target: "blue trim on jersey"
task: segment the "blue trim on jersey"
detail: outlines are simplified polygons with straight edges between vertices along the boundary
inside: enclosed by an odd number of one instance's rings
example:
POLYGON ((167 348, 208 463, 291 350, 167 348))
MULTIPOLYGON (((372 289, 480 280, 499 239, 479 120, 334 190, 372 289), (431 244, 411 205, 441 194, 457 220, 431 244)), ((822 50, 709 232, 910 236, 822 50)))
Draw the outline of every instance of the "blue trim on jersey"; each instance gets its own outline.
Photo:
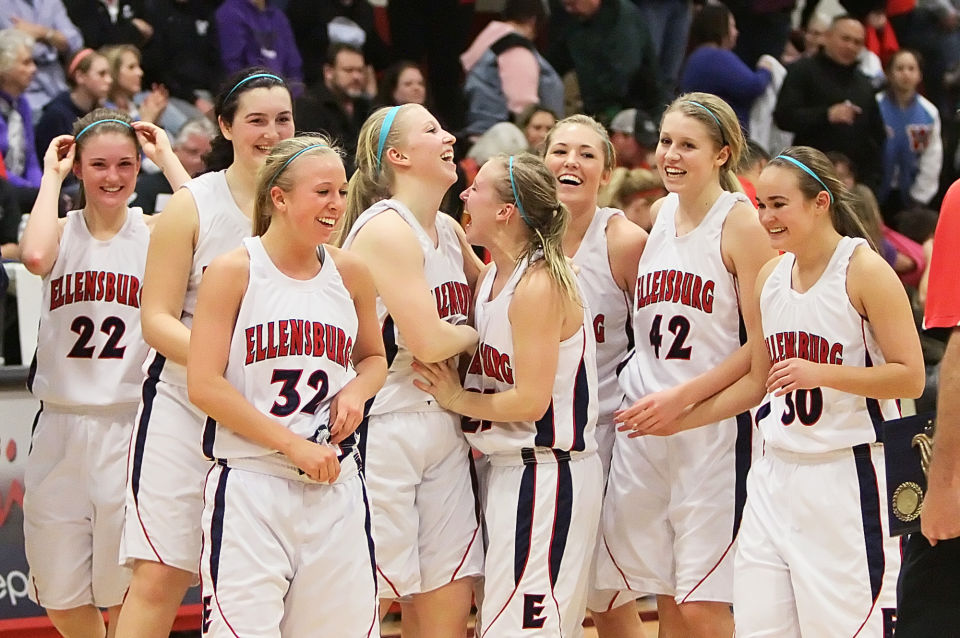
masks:
POLYGON ((517 505, 517 515, 515 528, 514 575, 515 585, 519 585, 529 559, 536 492, 536 477, 537 463, 524 464, 524 469, 520 484, 517 505))
POLYGON ((482 509, 480 498, 480 492, 479 479, 474 458, 471 450, 468 450, 467 454, 469 471, 471 483, 471 487, 474 498, 475 511, 476 521, 478 525, 481 523, 482 509))
POLYGON ((633 344, 632 329, 631 330, 631 337, 627 353, 621 362, 617 365, 616 370, 616 376, 619 377, 624 368, 627 366, 631 358, 636 354, 635 345, 633 344))
POLYGON ((152 363, 148 368, 147 375, 142 387, 142 395, 141 399, 142 405, 140 417, 137 426, 136 436, 133 453, 133 461, 131 475, 131 488, 134 500, 138 504, 139 485, 148 426, 156 393, 156 387, 166 360, 164 356, 157 352, 152 363))
POLYGON ((747 495, 747 477, 752 461, 752 446, 753 424, 749 411, 736 415, 737 431, 737 436, 735 444, 735 505, 732 538, 736 539, 742 519, 743 512, 747 495))
POLYGON ((31 427, 31 435, 30 442, 28 448, 28 458, 31 451, 32 453, 33 441, 33 435, 38 425, 39 420, 43 409, 43 403, 41 400, 40 407, 36 414, 31 427))
POLYGON ((557 488, 555 518, 550 542, 549 555, 550 582, 552 587, 556 584, 563 558, 572 516, 573 502, 573 487, 568 455, 564 458, 557 454, 557 488))
POLYGON ((588 424, 589 398, 589 387, 584 359, 582 357, 575 378, 573 396, 573 402, 574 412, 573 417, 574 433, 572 451, 585 451, 585 430, 588 424))
POLYGON ((214 453, 214 445, 217 427, 217 422, 211 417, 207 416, 204 423, 204 427, 202 435, 202 451, 205 457, 209 460, 215 460, 214 453))
POLYGON ((771 402, 769 400, 759 406, 756 411, 755 421, 757 426, 759 427, 760 421, 768 417, 772 411, 771 402))
MULTIPOLYGON (((872 423, 875 435, 875 441, 882 441, 882 425, 885 420, 878 400, 873 398, 865 398, 866 407, 872 423)), ((873 363, 868 351, 866 349, 866 344, 864 344, 865 350, 865 367, 873 367, 873 363)))
POLYGON ((880 498, 876 470, 871 457, 871 445, 861 444, 853 447, 853 451, 859 485, 860 505, 865 545, 867 566, 873 602, 877 600, 881 589, 883 576, 885 569, 885 557, 883 549, 883 532, 881 518, 880 498))
POLYGON ((211 540, 210 561, 209 567, 213 589, 216 591, 218 580, 220 556, 222 547, 225 507, 225 495, 228 475, 231 469, 225 465, 221 465, 221 470, 215 495, 210 531, 211 540))
POLYGON ((398 347, 396 341, 396 331, 392 317, 389 314, 385 317, 382 329, 382 335, 385 348, 385 352, 388 368, 390 368, 398 352, 398 347))
POLYGON ((358 469, 361 476, 365 476, 365 464, 367 440, 369 428, 369 413, 374 401, 374 397, 370 397, 364 404, 363 418, 354 433, 356 437, 356 449, 358 456, 358 461, 359 465, 358 469))
MULTIPOLYGON (((365 483, 361 472, 360 478, 364 509, 365 509, 364 528, 367 540, 368 551, 370 562, 371 575, 374 585, 375 599, 379 600, 378 580, 376 570, 375 547, 372 532, 372 522, 371 511, 365 483)), ((368 634, 372 633, 373 623, 368 634)), ((375 614, 374 622, 376 619, 377 611, 375 614)))
POLYGON ((31 362, 26 383, 27 390, 33 394, 33 386, 35 379, 37 371, 37 353, 35 349, 34 357, 31 362))
POLYGON ((550 404, 542 417, 535 422, 536 433, 534 443, 535 447, 540 447, 553 448, 556 439, 555 430, 554 405, 552 398, 550 404))

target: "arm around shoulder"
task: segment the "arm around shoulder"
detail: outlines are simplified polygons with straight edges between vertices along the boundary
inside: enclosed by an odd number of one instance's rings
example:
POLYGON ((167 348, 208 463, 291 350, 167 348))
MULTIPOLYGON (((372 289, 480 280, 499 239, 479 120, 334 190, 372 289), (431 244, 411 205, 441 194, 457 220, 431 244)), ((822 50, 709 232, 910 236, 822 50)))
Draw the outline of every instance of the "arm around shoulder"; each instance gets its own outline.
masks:
POLYGON ((476 331, 467 325, 452 325, 440 318, 436 303, 425 278, 423 253, 410 226, 396 214, 384 213, 369 221, 355 238, 350 250, 360 257, 369 269, 378 293, 399 331, 403 336, 407 347, 416 359, 427 362, 441 361, 475 347, 478 339, 476 331))

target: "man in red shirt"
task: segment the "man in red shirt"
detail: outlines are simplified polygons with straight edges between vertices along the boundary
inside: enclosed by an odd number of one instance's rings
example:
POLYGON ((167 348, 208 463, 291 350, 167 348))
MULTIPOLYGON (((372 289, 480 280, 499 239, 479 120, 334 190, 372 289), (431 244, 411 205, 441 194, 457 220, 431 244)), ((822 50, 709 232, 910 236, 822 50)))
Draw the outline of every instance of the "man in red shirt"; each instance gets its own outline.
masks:
POLYGON ((904 556, 899 585, 899 606, 896 633, 897 638, 913 638, 955 635, 960 625, 960 485, 960 281, 957 277, 954 259, 960 246, 960 180, 950 187, 944 199, 934 240, 923 328, 946 328, 952 330, 940 368, 934 451, 928 477, 928 488, 921 515, 921 533, 910 535, 904 556))

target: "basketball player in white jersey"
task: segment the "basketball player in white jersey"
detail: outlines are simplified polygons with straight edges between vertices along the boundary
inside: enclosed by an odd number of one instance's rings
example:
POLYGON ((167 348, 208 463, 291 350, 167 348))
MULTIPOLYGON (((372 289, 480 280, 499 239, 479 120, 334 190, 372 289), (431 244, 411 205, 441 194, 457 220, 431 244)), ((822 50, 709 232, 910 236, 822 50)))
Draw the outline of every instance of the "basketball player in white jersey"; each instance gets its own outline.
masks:
POLYGON ((74 124, 74 136, 57 136, 46 151, 40 190, 20 243, 25 267, 44 280, 37 351, 27 384, 42 404, 35 423, 25 475, 24 526, 26 556, 30 567, 30 597, 45 608, 56 629, 65 636, 101 637, 114 634, 116 616, 131 574, 117 563, 123 512, 126 451, 139 397, 140 368, 148 350, 140 331, 140 295, 149 230, 140 209, 125 205, 135 188, 141 149, 166 171, 174 188, 188 178, 162 130, 110 109, 97 109, 74 124), (84 207, 58 219, 61 182, 73 171, 81 181, 84 207), (110 626, 106 629, 99 608, 109 609, 110 626))
POLYGON ((254 236, 243 240, 243 245, 214 260, 204 276, 191 335, 187 382, 191 400, 208 415, 203 446, 218 463, 205 482, 202 571, 205 636, 260 637, 321 635, 366 638, 380 635, 375 570, 369 515, 354 432, 364 415, 364 405, 384 383, 387 366, 377 317, 375 288, 368 271, 355 256, 325 245, 344 210, 347 182, 341 157, 323 137, 298 137, 276 144, 258 178, 254 236))
MULTIPOLYGON (((759 268, 775 254, 767 245, 754 208, 747 201, 733 172, 745 142, 734 112, 725 102, 710 94, 695 93, 679 97, 669 106, 663 117, 656 156, 658 168, 669 195, 654 205, 652 230, 640 263, 632 297, 635 350, 618 377, 628 406, 617 418, 628 418, 665 403, 676 412, 696 399, 707 397, 743 373, 749 365, 748 352, 742 348, 740 291, 752 289, 759 268), (721 374, 711 372, 721 364, 721 374)), ((696 432, 658 439, 630 439, 624 434, 617 436, 604 505, 598 566, 598 588, 656 593, 662 631, 671 636, 726 637, 732 636, 733 547, 738 529, 752 444, 752 424, 748 413, 696 432)), ((756 318, 744 312, 742 320, 749 326, 756 318)))
POLYGON ((763 267, 751 299, 763 322, 750 332, 751 368, 745 377, 693 409, 668 429, 637 427, 640 433, 662 433, 720 419, 762 401, 756 415, 764 443, 764 455, 752 467, 736 558, 735 616, 737 637, 892 636, 900 556, 897 539, 889 537, 883 449, 877 438, 882 421, 899 415, 895 398, 920 396, 925 382, 920 345, 907 296, 894 271, 862 238, 867 235, 851 203, 851 197, 823 152, 807 147, 791 147, 768 163, 757 184, 760 217, 774 247, 786 252, 763 267))
MULTIPOLYGON (((603 126, 588 116, 574 115, 559 122, 546 136, 544 161, 557 180, 557 196, 570 210, 570 221, 564 236, 564 252, 577 265, 577 276, 591 314, 591 327, 595 336, 597 352, 599 412, 597 426, 598 449, 606 476, 609 470, 615 434, 614 412, 621 407, 624 395, 617 382, 616 369, 632 346, 633 336, 630 325, 631 303, 638 263, 647 239, 647 233, 627 219, 619 209, 598 207, 599 189, 608 181, 615 162, 613 147, 603 126)), ((589 607, 601 638, 637 638, 643 636, 640 618, 632 597, 612 591, 594 591, 590 592, 589 607)))
POLYGON ((203 478, 211 468, 200 447, 204 414, 189 402, 186 389, 186 365, 191 323, 202 272, 215 257, 237 247, 251 232, 257 172, 275 143, 294 134, 291 95, 281 78, 263 70, 246 68, 233 76, 217 98, 216 108, 220 129, 208 162, 213 171, 192 180, 174 194, 157 223, 148 251, 143 305, 143 335, 154 351, 148 358, 139 411, 129 453, 127 499, 120 559, 133 568, 131 585, 119 620, 118 635, 128 638, 166 637, 187 587, 196 580, 200 557, 203 478))
POLYGON ((462 195, 471 220, 466 229, 468 241, 489 250, 493 262, 479 284, 474 318, 481 340, 461 387, 455 361, 414 365, 427 381, 414 383, 434 395, 443 406, 464 415, 463 428, 472 446, 487 456, 489 465, 482 502, 488 540, 478 636, 502 638, 528 636, 581 636, 590 571, 602 496, 602 472, 595 435, 598 406, 596 360, 590 310, 585 306, 577 281, 563 253, 563 237, 570 214, 557 198, 555 177, 538 157, 525 154, 494 157, 482 166, 474 182, 462 195))
POLYGON ((407 610, 404 632, 414 631, 408 621, 415 615, 426 636, 459 638, 464 634, 471 603, 474 577, 482 571, 482 542, 476 508, 469 448, 461 432, 459 417, 439 406, 433 397, 413 386, 412 359, 433 362, 457 356, 476 347, 477 332, 465 324, 480 264, 465 241, 458 223, 437 210, 446 191, 456 180, 452 137, 423 106, 413 104, 380 109, 370 116, 359 134, 356 173, 351 177, 347 208, 341 230, 341 245, 361 257, 372 273, 378 296, 378 308, 389 368, 386 384, 373 401, 366 433, 361 432, 361 449, 371 501, 382 611, 399 598, 407 610))

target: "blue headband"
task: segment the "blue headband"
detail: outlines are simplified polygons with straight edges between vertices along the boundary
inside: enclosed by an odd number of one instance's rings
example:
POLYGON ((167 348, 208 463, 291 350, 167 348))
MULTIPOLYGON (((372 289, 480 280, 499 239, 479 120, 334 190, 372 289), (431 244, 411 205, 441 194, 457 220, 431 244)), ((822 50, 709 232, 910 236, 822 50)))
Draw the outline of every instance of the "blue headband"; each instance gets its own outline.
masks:
POLYGON ((310 145, 298 151, 286 160, 280 168, 272 177, 267 187, 271 188, 276 180, 292 161, 302 154, 310 150, 323 147, 324 149, 328 145, 319 143, 310 145))
POLYGON ((819 183, 828 194, 830 199, 831 205, 834 201, 834 196, 832 192, 822 180, 822 179, 815 174, 810 168, 795 158, 784 155, 778 155, 773 159, 783 159, 788 161, 798 167, 819 183))
POLYGON ((385 145, 394 120, 402 105, 398 105, 391 108, 386 115, 380 128, 376 159, 376 167, 378 174, 381 170, 382 156, 385 145))
POLYGON ((117 119, 103 119, 95 121, 85 127, 78 133, 74 137, 75 140, 77 140, 85 133, 90 129, 95 126, 103 123, 110 122, 118 123, 123 125, 131 129, 133 128, 130 123, 117 119))
POLYGON ((526 214, 523 207, 516 187, 513 169, 514 161, 514 157, 512 154, 509 158, 509 176, 512 190, 518 210, 525 224, 532 229, 535 227, 526 214))
POLYGON ((688 103, 697 106, 705 111, 714 119, 718 126, 720 132, 722 144, 725 145, 727 144, 726 138, 724 132, 724 128, 716 114, 710 109, 704 105, 698 102, 691 100, 687 100, 688 103))
POLYGON ((280 77, 276 75, 268 73, 257 73, 246 77, 237 82, 237 83, 227 94, 224 98, 224 102, 241 86, 247 82, 257 78, 270 78, 284 84, 284 80, 280 77))

